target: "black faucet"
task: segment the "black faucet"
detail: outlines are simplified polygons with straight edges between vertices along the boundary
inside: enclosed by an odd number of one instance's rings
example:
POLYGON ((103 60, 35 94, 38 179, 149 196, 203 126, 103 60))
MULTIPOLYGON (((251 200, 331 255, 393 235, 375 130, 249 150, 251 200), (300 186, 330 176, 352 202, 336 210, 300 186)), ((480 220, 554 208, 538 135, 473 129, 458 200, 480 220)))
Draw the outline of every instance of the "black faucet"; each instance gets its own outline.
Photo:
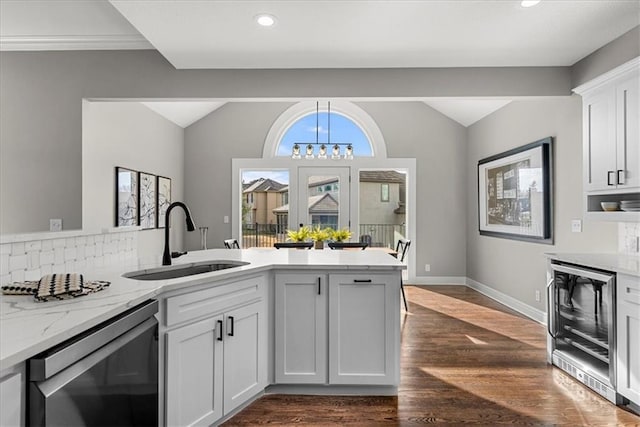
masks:
POLYGON ((171 210, 175 207, 180 207, 184 210, 186 217, 186 223, 187 231, 191 232, 195 230, 195 225, 192 219, 190 212, 188 208, 184 203, 180 202, 174 202, 169 205, 166 211, 165 218, 165 238, 163 258, 162 265, 171 265, 171 255, 169 247, 169 236, 170 214, 171 210))

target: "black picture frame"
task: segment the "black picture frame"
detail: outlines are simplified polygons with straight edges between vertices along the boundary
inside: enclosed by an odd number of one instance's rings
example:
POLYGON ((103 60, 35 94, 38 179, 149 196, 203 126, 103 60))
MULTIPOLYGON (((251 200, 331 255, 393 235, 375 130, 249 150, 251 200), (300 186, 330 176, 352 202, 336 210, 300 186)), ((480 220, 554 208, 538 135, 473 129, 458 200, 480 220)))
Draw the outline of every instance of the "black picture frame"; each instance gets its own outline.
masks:
POLYGON ((156 204, 157 192, 156 188, 157 184, 157 180, 155 175, 143 172, 139 172, 138 180, 139 196, 138 200, 139 224, 143 229, 152 229, 156 228, 157 220, 157 202, 156 204))
POLYGON ((171 190, 171 179, 167 177, 161 176, 157 176, 157 185, 156 183, 157 195, 156 200, 157 206, 156 210, 157 214, 157 228, 165 228, 165 215, 167 209, 171 203, 171 197, 172 199, 171 190))
POLYGON ((553 244, 553 170, 553 137, 548 137, 514 149, 482 159, 478 163, 478 223, 480 235, 547 244, 553 244))
POLYGON ((115 227, 134 226, 138 226, 138 172, 129 168, 119 167, 115 167, 115 227))

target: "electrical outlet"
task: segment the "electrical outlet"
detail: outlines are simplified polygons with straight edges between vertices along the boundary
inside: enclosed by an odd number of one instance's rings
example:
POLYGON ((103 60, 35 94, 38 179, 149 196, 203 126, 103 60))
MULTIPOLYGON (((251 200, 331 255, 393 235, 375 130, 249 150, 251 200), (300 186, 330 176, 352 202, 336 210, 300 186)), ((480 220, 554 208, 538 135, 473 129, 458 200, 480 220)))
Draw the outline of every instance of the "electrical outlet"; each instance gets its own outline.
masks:
POLYGON ((538 303, 540 300, 540 292, 541 291, 537 290, 535 292, 535 299, 538 303))
POLYGON ((226 216, 226 214, 223 218, 223 222, 226 224, 229 223, 229 216, 226 216))
POLYGON ((61 231, 62 229, 62 219, 50 219, 50 231, 61 231))
POLYGON ((579 219, 575 219, 571 221, 571 228, 572 232, 577 233, 583 232, 582 231, 582 221, 579 219))
POLYGON ((430 264, 425 264, 425 272, 430 272, 430 264))

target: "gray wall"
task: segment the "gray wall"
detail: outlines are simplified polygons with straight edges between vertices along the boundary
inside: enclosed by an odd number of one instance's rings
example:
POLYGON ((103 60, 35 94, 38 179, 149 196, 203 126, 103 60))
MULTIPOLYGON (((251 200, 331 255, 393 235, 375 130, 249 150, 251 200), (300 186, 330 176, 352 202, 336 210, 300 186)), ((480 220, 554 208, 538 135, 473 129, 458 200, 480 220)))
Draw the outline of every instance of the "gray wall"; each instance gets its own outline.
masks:
POLYGON ((569 252, 615 252, 617 248, 617 223, 584 221, 582 233, 571 233, 571 220, 583 218, 581 98, 576 96, 551 99, 513 102, 468 128, 468 154, 465 170, 470 171, 467 180, 467 257, 466 272, 468 277, 517 299, 544 312, 545 260, 543 253, 556 251, 569 252), (554 192, 555 245, 548 245, 517 241, 479 235, 477 205, 477 164, 480 159, 547 137, 554 136, 554 192), (541 302, 535 302, 535 289, 541 292, 541 302))
MULTIPOLYGON (((412 247, 416 252, 417 276, 425 276, 424 264, 431 264, 431 276, 465 276, 466 171, 462 164, 466 154, 466 129, 460 125, 421 102, 360 102, 360 106, 375 120, 386 140, 388 157, 416 158, 417 168, 417 240, 412 247)), ((231 158, 261 158, 265 138, 274 120, 289 107, 290 103, 229 103, 185 130, 185 197, 199 225, 209 226, 209 247, 222 247, 222 240, 231 236, 231 224, 223 224, 223 217, 231 214, 231 184, 231 158)), ((187 248, 198 247, 198 237, 187 235, 187 248)))
POLYGON ((0 52, 0 196, 0 233, 47 230, 49 218, 63 218, 65 228, 81 228, 81 115, 83 98, 233 98, 369 97, 486 96, 567 95, 570 89, 570 70, 565 67, 435 69, 257 70, 175 70, 157 51, 68 51, 46 52, 0 52))
MULTIPOLYGON (((208 226, 208 248, 216 248, 223 247, 222 241, 232 237, 232 224, 223 222, 223 216, 232 216, 231 209, 232 192, 231 179, 232 175, 231 158, 261 158, 265 137, 274 122, 292 103, 263 102, 263 103, 234 102, 227 104, 185 129, 185 200, 190 208, 197 226, 208 226)), ((199 247, 200 237, 194 233, 186 233, 186 247, 190 249, 199 247)))
POLYGON ((572 89, 640 55, 640 26, 637 26, 613 41, 605 45, 579 61, 572 66, 571 71, 571 81, 572 89))
POLYGON ((387 147, 388 157, 405 158, 416 158, 417 172, 416 199, 416 241, 412 245, 412 250, 416 250, 416 276, 465 276, 466 266, 465 244, 466 240, 465 214, 466 210, 466 179, 467 171, 464 167, 464 159, 466 155, 466 128, 421 102, 364 102, 358 104, 375 120, 383 134, 387 147), (426 273, 424 269, 425 264, 431 264, 431 273, 426 273))
MULTIPOLYGON (((184 130, 178 126, 138 102, 85 102, 83 116, 83 224, 85 229, 98 230, 114 226, 115 206, 114 173, 116 166, 171 178, 172 200, 183 200, 184 130)), ((143 257, 160 261, 162 255, 164 240, 164 229, 148 229, 140 233, 138 239, 138 254, 143 257)), ((184 224, 183 215, 180 210, 172 211, 171 251, 182 249, 184 224)))

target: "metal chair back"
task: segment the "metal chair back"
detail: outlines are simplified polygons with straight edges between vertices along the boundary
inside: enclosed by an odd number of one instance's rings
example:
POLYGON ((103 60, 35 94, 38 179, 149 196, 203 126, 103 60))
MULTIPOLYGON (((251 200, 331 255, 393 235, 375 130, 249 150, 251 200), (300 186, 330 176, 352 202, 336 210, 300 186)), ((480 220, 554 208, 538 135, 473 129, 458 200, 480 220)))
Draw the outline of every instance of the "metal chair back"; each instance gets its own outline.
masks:
POLYGON ((411 244, 411 240, 405 239, 399 239, 397 243, 395 251, 396 251, 401 262, 404 261, 406 255, 409 248, 411 244))
POLYGON ((332 250, 335 249, 342 249, 359 248, 363 250, 367 248, 369 246, 368 243, 360 242, 329 242, 328 245, 332 250))
POLYGON ((225 241, 224 239, 224 244, 225 248, 230 249, 240 249, 240 246, 237 240, 238 239, 226 239, 225 241))
POLYGON ((276 249, 287 248, 297 248, 310 249, 314 246, 314 242, 277 242, 273 244, 276 249))

